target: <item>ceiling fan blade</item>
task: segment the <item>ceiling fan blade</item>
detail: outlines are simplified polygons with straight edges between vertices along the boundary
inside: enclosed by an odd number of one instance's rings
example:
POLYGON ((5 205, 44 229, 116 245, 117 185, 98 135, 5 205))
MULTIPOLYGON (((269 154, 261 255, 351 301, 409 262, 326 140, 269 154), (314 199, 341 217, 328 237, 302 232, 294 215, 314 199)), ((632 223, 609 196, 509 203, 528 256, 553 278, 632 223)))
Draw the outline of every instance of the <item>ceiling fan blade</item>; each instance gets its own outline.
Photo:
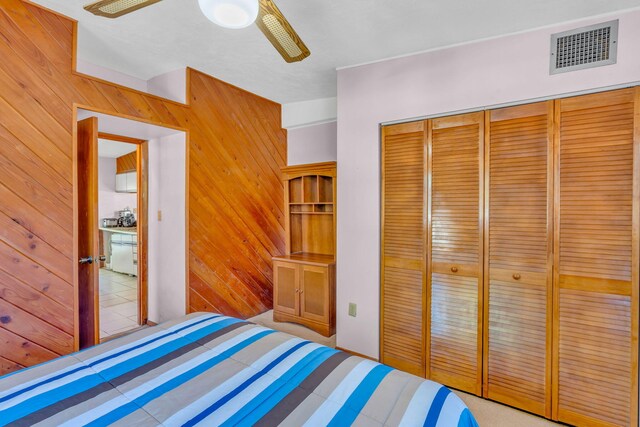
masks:
POLYGON ((260 8, 256 24, 276 49, 282 56, 286 62, 290 63, 294 62, 301 61, 310 55, 310 51, 277 7, 272 0, 259 0, 260 4, 260 8))
POLYGON ((84 6, 84 9, 96 15, 111 18, 116 18, 121 16, 151 5, 162 0, 102 0, 84 6))

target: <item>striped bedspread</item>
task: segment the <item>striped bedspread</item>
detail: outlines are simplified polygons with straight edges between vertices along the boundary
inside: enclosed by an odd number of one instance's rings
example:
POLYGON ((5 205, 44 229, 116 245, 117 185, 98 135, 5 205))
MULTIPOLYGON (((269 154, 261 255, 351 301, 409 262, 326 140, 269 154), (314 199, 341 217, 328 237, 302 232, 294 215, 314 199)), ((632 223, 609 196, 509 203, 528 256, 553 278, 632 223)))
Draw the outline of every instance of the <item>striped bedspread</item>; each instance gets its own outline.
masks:
POLYGON ((472 427, 478 424, 460 399, 443 386, 346 353, 244 321, 210 313, 196 313, 172 322, 149 328, 80 352, 0 378, 0 426, 95 426, 110 425, 133 426, 251 425, 268 426, 280 425, 297 426, 403 426, 472 427))

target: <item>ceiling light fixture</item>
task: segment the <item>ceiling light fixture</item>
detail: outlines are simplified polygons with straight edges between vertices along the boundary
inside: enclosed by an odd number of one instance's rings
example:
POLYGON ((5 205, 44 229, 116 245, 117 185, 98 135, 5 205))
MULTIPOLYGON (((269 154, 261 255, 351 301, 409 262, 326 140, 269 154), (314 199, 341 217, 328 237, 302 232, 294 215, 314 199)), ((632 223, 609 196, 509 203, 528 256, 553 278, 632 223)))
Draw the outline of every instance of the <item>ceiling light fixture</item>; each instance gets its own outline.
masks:
POLYGON ((210 20, 216 24, 223 27, 233 29, 239 29, 244 28, 252 24, 257 19, 259 8, 259 4, 258 0, 198 0, 200 8, 205 16, 210 20))

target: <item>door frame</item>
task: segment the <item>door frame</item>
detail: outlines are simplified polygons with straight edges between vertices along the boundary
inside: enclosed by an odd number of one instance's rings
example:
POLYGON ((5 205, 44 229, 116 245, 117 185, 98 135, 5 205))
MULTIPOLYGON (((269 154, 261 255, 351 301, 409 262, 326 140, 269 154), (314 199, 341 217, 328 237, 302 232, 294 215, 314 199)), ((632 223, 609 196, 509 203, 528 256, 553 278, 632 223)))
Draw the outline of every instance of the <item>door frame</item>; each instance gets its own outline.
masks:
MULTIPOLYGON (((74 351, 78 351, 80 347, 80 334, 79 285, 79 249, 78 245, 79 235, 78 181, 77 166, 78 134, 77 130, 78 110, 82 110, 98 114, 106 115, 174 130, 184 134, 185 150, 185 252, 185 312, 190 313, 190 299, 189 248, 190 222, 189 209, 190 181, 189 177, 190 171, 190 129, 161 121, 150 120, 146 118, 122 113, 112 110, 81 103, 74 102, 72 113, 72 160, 73 166, 72 170, 73 196, 73 254, 72 258, 74 294, 74 351)), ((147 319, 147 324, 151 324, 147 319)))
MULTIPOLYGON (((92 235, 92 253, 80 254, 80 222, 79 218, 80 180, 81 174, 78 169, 80 162, 80 152, 87 147, 80 144, 78 134, 77 108, 74 108, 73 143, 74 223, 74 240, 73 253, 75 300, 74 304, 75 318, 75 326, 74 347, 75 351, 100 343, 99 294, 99 257, 103 249, 98 247, 99 235, 99 218, 89 218, 89 223, 85 230, 92 235), (92 282, 88 287, 81 287, 80 272, 78 260, 82 256, 90 255, 95 258, 93 265, 92 282), (90 320, 83 323, 81 317, 90 320)), ((86 161, 91 169, 87 173, 95 182, 97 191, 98 164, 97 159, 98 139, 107 139, 136 145, 136 153, 137 185, 138 223, 137 227, 138 255, 137 273, 138 277, 138 325, 147 324, 148 320, 148 177, 149 173, 148 152, 148 141, 129 137, 100 132, 98 120, 95 116, 85 120, 93 119, 95 123, 91 143, 95 145, 88 151, 96 157, 86 161)), ((95 207, 97 216, 98 192, 89 190, 87 203, 95 207)))
MULTIPOLYGON (((149 164, 148 159, 148 140, 134 138, 102 132, 98 132, 98 139, 104 139, 122 143, 135 144, 137 156, 136 168, 137 172, 137 234, 138 256, 137 270, 138 278, 138 325, 145 325, 148 321, 148 198, 149 194, 148 189, 149 164)), ((95 309, 99 312, 98 304, 95 309)))

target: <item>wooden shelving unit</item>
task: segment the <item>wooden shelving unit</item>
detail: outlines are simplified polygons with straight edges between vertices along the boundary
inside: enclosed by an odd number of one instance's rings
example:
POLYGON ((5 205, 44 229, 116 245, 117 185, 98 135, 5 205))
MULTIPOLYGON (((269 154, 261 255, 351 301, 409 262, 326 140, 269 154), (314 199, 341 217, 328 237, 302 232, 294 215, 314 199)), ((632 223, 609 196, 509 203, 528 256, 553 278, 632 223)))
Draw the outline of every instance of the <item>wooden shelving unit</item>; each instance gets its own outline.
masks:
POLYGON ((282 170, 285 189, 285 202, 286 254, 274 258, 274 320, 300 323, 326 336, 335 334, 335 273, 336 219, 336 162, 319 163, 287 167, 282 170))

